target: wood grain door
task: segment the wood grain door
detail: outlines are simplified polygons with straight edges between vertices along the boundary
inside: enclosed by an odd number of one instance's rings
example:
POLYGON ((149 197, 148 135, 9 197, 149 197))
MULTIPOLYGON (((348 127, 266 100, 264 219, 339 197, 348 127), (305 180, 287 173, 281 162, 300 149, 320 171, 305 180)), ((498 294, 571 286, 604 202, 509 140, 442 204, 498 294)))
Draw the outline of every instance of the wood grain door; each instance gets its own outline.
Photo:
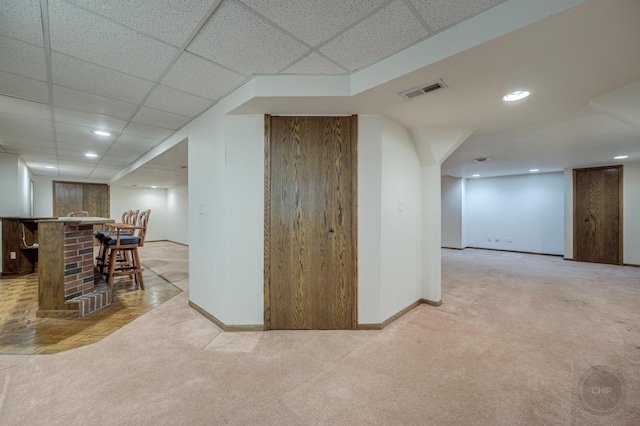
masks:
POLYGON ((88 211, 89 216, 98 217, 110 217, 110 201, 109 186, 105 184, 82 183, 53 181, 53 215, 57 217, 67 216, 69 212, 76 211, 88 211))
POLYGON ((621 212, 622 166, 605 167, 574 170, 574 260, 599 263, 616 264, 622 264, 622 227, 621 212))
POLYGON ((267 329, 353 329, 356 324, 356 123, 357 117, 266 117, 266 122, 265 249, 265 324, 267 329))

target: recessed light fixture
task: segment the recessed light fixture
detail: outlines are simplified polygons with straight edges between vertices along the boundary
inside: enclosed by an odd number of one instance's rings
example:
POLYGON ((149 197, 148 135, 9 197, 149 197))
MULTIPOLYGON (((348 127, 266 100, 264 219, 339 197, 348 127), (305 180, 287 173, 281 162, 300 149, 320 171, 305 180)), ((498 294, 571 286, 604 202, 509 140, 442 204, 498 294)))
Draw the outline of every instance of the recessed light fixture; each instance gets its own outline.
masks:
POLYGON ((111 133, 106 131, 100 130, 94 130, 93 133, 99 136, 111 136, 111 133))
POLYGON ((53 169, 57 168, 55 166, 47 165, 44 167, 47 169, 53 169))
POLYGON ((89 158, 97 158, 98 156, 97 154, 93 153, 85 153, 85 156, 89 158))
POLYGON ((477 162, 485 162, 490 160, 490 158, 484 157, 479 157, 481 158, 476 158, 472 161, 477 162))
POLYGON ((517 90, 509 93, 505 95, 502 99, 506 102, 512 102, 520 100, 525 98, 529 96, 531 92, 524 90, 517 90))
POLYGON ((539 172, 539 169, 531 169, 528 171, 533 172, 539 172))
POLYGON ((622 159, 627 159, 628 157, 628 155, 620 155, 622 156, 617 156, 613 158, 617 160, 622 159))
POLYGON ((154 185, 155 186, 151 186, 152 190, 153 189, 159 188, 158 187, 154 185))
POLYGON ((480 177, 480 174, 473 174, 472 177, 480 177))

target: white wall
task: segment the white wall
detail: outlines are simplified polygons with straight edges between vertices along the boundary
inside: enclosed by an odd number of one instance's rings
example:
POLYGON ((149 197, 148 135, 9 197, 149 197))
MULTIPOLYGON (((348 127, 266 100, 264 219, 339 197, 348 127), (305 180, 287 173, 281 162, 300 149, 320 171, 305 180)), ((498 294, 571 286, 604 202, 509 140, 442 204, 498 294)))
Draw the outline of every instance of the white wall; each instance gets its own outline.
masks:
POLYGON ((625 264, 640 265, 640 162, 624 164, 623 171, 623 200, 624 204, 623 211, 623 260, 625 264))
POLYGON ((136 210, 143 211, 149 209, 151 210, 147 227, 146 241, 167 240, 167 189, 158 189, 116 186, 110 186, 110 218, 120 221, 123 211, 136 210))
POLYGON ((449 248, 463 249, 465 246, 463 243, 463 216, 464 208, 463 204, 464 196, 464 178, 460 178, 449 176, 443 176, 441 183, 442 190, 441 193, 442 198, 441 215, 442 228, 441 241, 442 247, 449 248))
MULTIPOLYGON (((381 219, 380 225, 381 230, 380 299, 381 309, 380 322, 384 321, 421 298, 421 267, 420 262, 421 246, 421 166, 411 137, 406 128, 388 118, 382 117, 382 154, 381 219)), ((360 216, 367 214, 365 210, 360 216)))
POLYGON ((167 189, 167 209, 166 238, 171 241, 182 244, 188 244, 188 184, 167 189))
POLYGON ((382 239, 381 225, 382 185, 382 117, 378 115, 359 115, 358 120, 358 160, 358 186, 357 190, 358 204, 358 244, 358 321, 363 324, 378 323, 382 322, 380 295, 381 291, 382 239))
POLYGON ((0 217, 5 216, 19 216, 21 213, 19 206, 20 197, 19 192, 18 156, 14 154, 0 154, 0 217))
POLYGON ((564 177, 562 172, 552 173, 478 179, 468 179, 466 187, 466 210, 467 244, 471 247, 487 248, 550 254, 564 254, 564 177))
POLYGON ((33 178, 33 176, 30 170, 22 160, 22 159, 18 157, 18 211, 20 216, 31 216, 31 196, 30 183, 33 178))

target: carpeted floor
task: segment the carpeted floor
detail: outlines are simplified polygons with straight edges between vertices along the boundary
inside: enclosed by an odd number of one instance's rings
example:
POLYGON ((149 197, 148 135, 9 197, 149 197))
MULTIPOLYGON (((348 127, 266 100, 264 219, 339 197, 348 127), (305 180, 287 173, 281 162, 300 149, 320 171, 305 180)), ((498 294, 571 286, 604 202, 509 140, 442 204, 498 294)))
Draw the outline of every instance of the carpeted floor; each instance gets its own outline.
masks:
POLYGON ((144 264, 185 291, 97 343, 54 355, 0 356, 0 425, 307 425, 320 424, 343 425, 377 424, 400 425, 597 425, 601 424, 638 425, 640 416, 640 268, 568 262, 556 257, 473 250, 443 250, 443 305, 438 308, 422 305, 381 331, 287 331, 224 333, 188 306, 187 247, 159 241, 145 245, 141 253, 144 264), (592 366, 604 366, 622 381, 619 405, 609 413, 594 414, 594 400, 585 400, 585 375, 592 366))

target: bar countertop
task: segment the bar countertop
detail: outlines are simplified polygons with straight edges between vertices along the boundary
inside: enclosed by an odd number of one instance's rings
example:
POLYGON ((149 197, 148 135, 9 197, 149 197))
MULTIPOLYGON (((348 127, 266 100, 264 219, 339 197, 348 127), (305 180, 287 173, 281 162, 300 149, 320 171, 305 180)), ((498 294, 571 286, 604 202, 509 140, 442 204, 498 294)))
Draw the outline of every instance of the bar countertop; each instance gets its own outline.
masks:
POLYGON ((70 224, 80 224, 91 225, 109 223, 113 223, 116 221, 110 218, 96 217, 61 217, 57 218, 43 219, 36 221, 39 223, 51 223, 60 222, 70 224))

